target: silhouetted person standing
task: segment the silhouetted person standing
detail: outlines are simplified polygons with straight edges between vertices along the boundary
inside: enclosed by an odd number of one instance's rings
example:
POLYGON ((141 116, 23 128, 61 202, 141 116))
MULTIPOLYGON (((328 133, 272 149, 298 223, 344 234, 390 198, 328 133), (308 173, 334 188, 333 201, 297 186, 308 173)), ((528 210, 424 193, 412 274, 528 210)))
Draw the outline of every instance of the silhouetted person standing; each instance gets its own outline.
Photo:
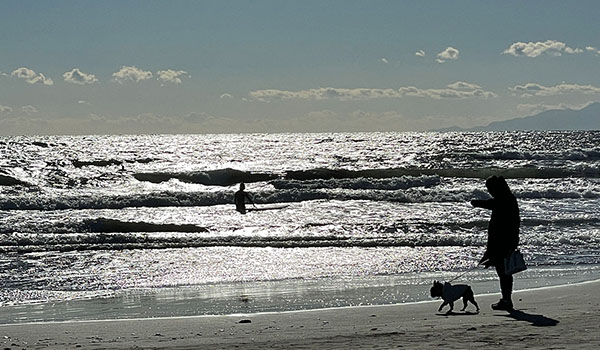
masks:
POLYGON ((510 190, 508 185, 503 177, 492 176, 486 180, 486 186, 492 198, 487 200, 471 200, 473 206, 492 210, 491 216, 488 228, 488 233, 487 248, 480 262, 484 264, 486 268, 490 266, 494 266, 499 277, 502 297, 499 302, 492 305, 493 310, 511 310, 513 306, 511 297, 513 284, 513 276, 505 273, 504 259, 508 257, 513 250, 517 249, 519 241, 519 233, 520 221, 519 210, 516 198, 510 190))
POLYGON ((239 189, 235 194, 234 197, 234 202, 236 206, 236 210, 241 213, 244 214, 246 213, 246 199, 248 199, 249 203, 254 204, 251 198, 248 193, 244 191, 245 189, 245 184, 240 182, 239 189))

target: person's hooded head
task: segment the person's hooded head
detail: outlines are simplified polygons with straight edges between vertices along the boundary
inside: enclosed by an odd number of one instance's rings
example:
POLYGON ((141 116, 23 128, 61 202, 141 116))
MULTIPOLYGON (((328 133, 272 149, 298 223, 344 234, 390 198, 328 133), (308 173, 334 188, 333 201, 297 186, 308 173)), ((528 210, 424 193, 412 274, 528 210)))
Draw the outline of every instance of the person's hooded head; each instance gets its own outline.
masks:
POLYGON ((486 186, 491 196, 495 198, 504 198, 512 196, 512 194, 506 181, 503 176, 494 176, 489 177, 486 181, 486 186))

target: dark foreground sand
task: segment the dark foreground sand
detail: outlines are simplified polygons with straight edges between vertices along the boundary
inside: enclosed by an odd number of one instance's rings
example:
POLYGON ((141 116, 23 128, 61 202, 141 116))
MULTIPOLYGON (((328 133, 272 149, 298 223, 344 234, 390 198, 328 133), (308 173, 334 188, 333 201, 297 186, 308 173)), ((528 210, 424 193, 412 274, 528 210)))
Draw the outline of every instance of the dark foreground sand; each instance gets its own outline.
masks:
MULTIPOLYGON (((162 349, 286 349, 291 348, 316 349, 382 349, 397 348, 420 349, 517 348, 540 349, 600 349, 600 280, 580 284, 516 292, 514 298, 517 310, 512 312, 492 311, 489 305, 498 300, 498 295, 475 296, 482 310, 479 314, 458 313, 450 315, 436 314, 439 301, 421 303, 371 307, 358 307, 279 313, 222 316, 78 322, 40 323, 0 326, 0 349, 76 349, 134 349, 139 348, 162 349)), ((454 310, 461 307, 460 302, 454 310)))

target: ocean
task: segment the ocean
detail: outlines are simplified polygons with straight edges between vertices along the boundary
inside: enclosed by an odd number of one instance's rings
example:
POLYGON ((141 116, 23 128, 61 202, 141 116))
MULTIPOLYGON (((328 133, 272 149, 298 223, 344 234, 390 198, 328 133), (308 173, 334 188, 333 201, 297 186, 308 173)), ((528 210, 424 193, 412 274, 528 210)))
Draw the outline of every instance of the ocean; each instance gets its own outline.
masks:
POLYGON ((475 267, 485 248, 489 211, 470 206, 469 200, 489 198, 484 181, 490 175, 503 175, 517 198, 521 215, 520 247, 530 268, 516 277, 516 289, 600 278, 600 131, 538 132, 248 134, 216 135, 30 136, 0 137, 0 324, 36 321, 173 316, 296 310, 314 308, 382 304, 426 300, 431 281, 452 279, 473 285, 476 293, 499 292, 495 272, 475 267), (268 209, 241 214, 235 211, 232 195, 243 181, 257 208, 268 209))

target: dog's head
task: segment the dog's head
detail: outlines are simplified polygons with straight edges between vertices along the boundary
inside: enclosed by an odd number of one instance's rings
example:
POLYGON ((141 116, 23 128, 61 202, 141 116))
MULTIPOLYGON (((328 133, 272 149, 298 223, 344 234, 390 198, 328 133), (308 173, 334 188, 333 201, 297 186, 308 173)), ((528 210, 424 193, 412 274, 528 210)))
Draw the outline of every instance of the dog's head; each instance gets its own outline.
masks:
POLYGON ((441 297, 443 292, 443 285, 442 283, 438 281, 434 281, 433 285, 430 290, 430 294, 432 298, 441 297))

